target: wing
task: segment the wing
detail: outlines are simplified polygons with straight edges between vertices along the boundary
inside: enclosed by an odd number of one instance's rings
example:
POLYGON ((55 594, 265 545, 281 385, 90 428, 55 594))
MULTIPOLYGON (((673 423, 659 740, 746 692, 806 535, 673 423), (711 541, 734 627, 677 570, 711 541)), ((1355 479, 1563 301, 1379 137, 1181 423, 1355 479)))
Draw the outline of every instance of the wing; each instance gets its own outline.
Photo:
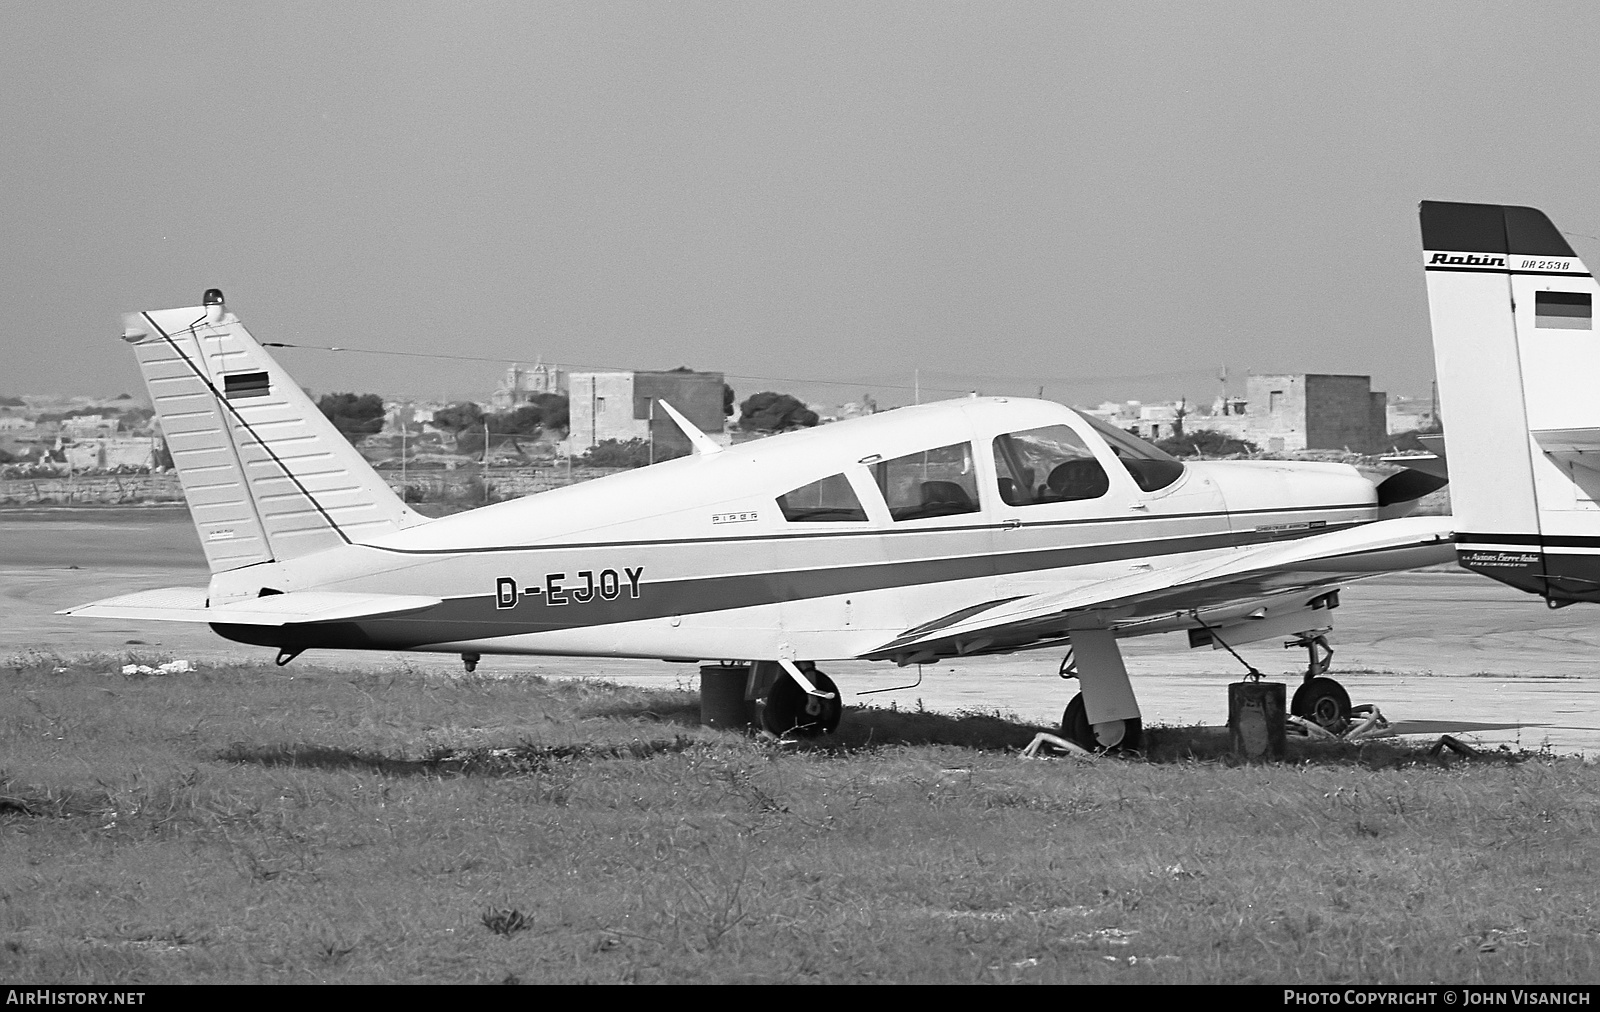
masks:
POLYGON ((275 626, 303 623, 347 621, 410 613, 438 605, 442 599, 426 596, 312 591, 299 591, 244 600, 209 608, 205 588, 176 587, 141 592, 110 598, 56 612, 79 617, 154 620, 242 625, 275 626))
MULTIPOLYGON (((1071 628, 1113 628, 1123 636, 1208 627, 1241 628, 1241 634, 1228 641, 1247 642, 1257 628, 1275 636, 1306 619, 1305 610, 1326 602, 1327 592, 1351 581, 1454 561, 1452 517, 1397 518, 1346 530, 1238 552, 1168 568, 1082 584, 1055 592, 1001 600, 963 609, 917 627, 860 656, 866 659, 892 659, 902 664, 926 662, 942 656, 1002 652, 1038 646, 1066 638, 1071 628)), ((1299 629, 1326 624, 1310 620, 1299 629)))

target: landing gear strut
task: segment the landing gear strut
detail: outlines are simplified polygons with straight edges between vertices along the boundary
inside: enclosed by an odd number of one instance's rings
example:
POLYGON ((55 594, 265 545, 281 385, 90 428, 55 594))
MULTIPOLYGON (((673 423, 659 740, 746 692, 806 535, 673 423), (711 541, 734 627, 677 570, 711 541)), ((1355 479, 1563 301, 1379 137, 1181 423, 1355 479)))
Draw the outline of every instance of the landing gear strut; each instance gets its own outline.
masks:
POLYGON ((1061 727, 1062 737, 1092 752, 1138 749, 1142 735, 1142 722, 1113 631, 1108 629, 1080 629, 1072 631, 1070 644, 1058 670, 1062 678, 1077 678, 1082 690, 1071 699, 1063 714, 1061 727), (1093 709, 1100 720, 1090 723, 1089 711, 1093 709))
POLYGON ((1345 688, 1336 680, 1327 676, 1334 653, 1325 636, 1319 634, 1302 636, 1286 644, 1288 648, 1303 646, 1308 650, 1308 667, 1302 684, 1295 692, 1290 705, 1290 713, 1311 721, 1326 729, 1338 733, 1347 725, 1351 714, 1351 701, 1345 688))

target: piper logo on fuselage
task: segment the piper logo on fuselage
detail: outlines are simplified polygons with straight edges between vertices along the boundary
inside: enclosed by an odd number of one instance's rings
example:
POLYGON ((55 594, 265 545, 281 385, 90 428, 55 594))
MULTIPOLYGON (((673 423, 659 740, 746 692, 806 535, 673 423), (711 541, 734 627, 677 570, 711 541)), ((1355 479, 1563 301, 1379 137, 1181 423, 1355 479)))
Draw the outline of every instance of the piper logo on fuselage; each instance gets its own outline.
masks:
POLYGON ((520 591, 517 579, 502 576, 496 579, 495 600, 496 608, 502 610, 515 608, 523 596, 543 599, 545 606, 563 606, 569 604, 586 604, 597 600, 614 601, 626 593, 632 600, 641 597, 641 579, 644 567, 624 567, 620 573, 615 569, 603 569, 598 574, 589 570, 578 571, 574 582, 569 582, 565 572, 545 574, 542 582, 529 585, 520 591))
POLYGON ((1504 256, 1434 252, 1429 260, 1428 265, 1441 265, 1487 267, 1498 267, 1503 268, 1507 265, 1504 256))

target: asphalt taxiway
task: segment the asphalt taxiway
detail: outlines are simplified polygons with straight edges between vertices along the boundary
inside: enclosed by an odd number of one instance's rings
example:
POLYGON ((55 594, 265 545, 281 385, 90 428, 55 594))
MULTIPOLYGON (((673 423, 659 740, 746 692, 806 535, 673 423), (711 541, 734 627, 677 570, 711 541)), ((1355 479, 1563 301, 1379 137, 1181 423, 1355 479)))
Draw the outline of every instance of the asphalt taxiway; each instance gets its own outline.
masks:
MULTIPOLYGON (((1472 743, 1600 754, 1600 608, 1581 605, 1552 612, 1536 599, 1457 569, 1441 569, 1389 576, 1353 585, 1334 614, 1334 676, 1347 686, 1354 702, 1375 704, 1403 730, 1435 735, 1448 731, 1472 743)), ((271 657, 271 650, 224 642, 203 625, 78 619, 53 614, 58 609, 113 595, 162 586, 205 585, 208 575, 195 531, 182 507, 0 510, 0 656, 35 651, 75 654, 90 651, 157 653, 197 662, 271 657)), ((905 669, 862 661, 826 665, 850 703, 950 711, 1003 711, 1042 725, 1054 724, 1075 687, 1056 676, 1057 656, 1038 652, 905 669)), ((1124 641, 1124 654, 1148 724, 1221 724, 1226 718, 1226 682, 1237 681, 1244 669, 1224 651, 1190 650, 1182 636, 1165 635, 1124 641)), ((629 684, 697 686, 696 666, 653 661, 485 656, 481 673, 536 673, 549 677, 601 677, 629 684)), ((1293 690, 1305 663, 1304 650, 1286 650, 1276 638, 1240 647, 1243 657, 1293 690)), ((367 667, 394 663, 399 655, 418 665, 458 671, 460 663, 447 655, 403 655, 329 651, 306 654, 306 662, 367 667)))

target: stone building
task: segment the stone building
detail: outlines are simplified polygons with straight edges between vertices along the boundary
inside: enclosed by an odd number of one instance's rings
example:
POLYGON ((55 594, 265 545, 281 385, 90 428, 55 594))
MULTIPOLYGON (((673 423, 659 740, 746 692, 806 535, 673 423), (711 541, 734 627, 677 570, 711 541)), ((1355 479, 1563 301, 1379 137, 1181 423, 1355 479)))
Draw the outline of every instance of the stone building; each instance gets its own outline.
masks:
POLYGON ((664 457, 688 451, 690 445, 671 418, 656 406, 657 399, 664 399, 696 426, 720 442, 724 427, 724 375, 719 372, 682 371, 574 372, 566 375, 569 401, 569 443, 572 453, 580 454, 601 442, 612 439, 625 442, 634 439, 652 441, 664 457))
POLYGON ((1370 390, 1370 376, 1322 374, 1249 375, 1243 414, 1232 413, 1189 420, 1188 429, 1210 428, 1243 438, 1270 452, 1296 452, 1310 449, 1345 450, 1367 453, 1386 449, 1387 423, 1386 393, 1370 390))

